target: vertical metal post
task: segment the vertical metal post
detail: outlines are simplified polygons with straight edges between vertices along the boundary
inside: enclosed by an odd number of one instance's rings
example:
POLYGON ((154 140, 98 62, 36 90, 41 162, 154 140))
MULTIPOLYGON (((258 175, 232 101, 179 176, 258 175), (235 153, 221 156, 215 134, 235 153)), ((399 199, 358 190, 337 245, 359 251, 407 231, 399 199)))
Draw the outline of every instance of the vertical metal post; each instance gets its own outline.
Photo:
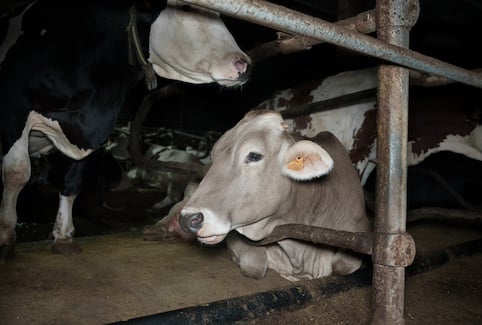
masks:
MULTIPOLYGON (((404 302, 405 268, 401 266, 393 259, 380 257, 395 256, 393 250, 396 245, 386 245, 397 241, 391 240, 399 234, 405 233, 406 227, 406 189, 407 167, 406 159, 407 151, 408 97, 408 89, 409 73, 408 69, 392 65, 382 64, 379 69, 378 75, 379 81, 378 95, 377 136, 377 173, 375 221, 374 229, 375 233, 375 246, 373 258, 373 299, 374 307, 372 324, 404 324, 404 302)), ((378 0, 376 5, 378 38, 385 42, 403 47, 408 47, 410 26, 404 20, 407 15, 409 0, 378 0)))

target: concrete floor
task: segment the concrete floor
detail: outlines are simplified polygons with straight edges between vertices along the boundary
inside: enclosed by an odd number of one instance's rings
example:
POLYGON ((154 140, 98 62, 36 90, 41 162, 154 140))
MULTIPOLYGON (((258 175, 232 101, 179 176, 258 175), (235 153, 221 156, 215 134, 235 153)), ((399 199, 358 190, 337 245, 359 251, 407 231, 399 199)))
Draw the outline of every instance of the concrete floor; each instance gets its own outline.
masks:
POLYGON ((203 247, 188 243, 175 243, 169 244, 142 240, 139 234, 127 233, 77 238, 82 248, 82 253, 69 256, 53 255, 49 249, 52 242, 46 241, 18 244, 15 260, 5 265, 0 265, 0 324, 104 324, 244 295, 265 291, 291 284, 272 272, 264 279, 257 281, 245 278, 231 261, 224 247, 203 247))
MULTIPOLYGON (((265 279, 255 280, 244 277, 233 263, 224 247, 204 247, 191 243, 163 243, 142 240, 141 233, 125 232, 113 234, 77 238, 83 253, 69 256, 54 255, 50 251, 51 241, 24 242, 18 244, 15 259, 11 262, 0 266, 0 324, 107 324, 180 309, 276 289, 294 287, 292 283, 269 271, 265 279)), ((458 324, 482 324, 482 281, 479 276, 482 271, 482 256, 478 255, 445 266, 449 271, 434 270, 407 279, 407 324, 432 324, 431 319, 438 324, 450 324, 459 318, 458 324), (432 318, 425 318, 427 312, 432 312, 432 318), (454 309, 447 308, 453 303, 454 309), (450 321, 440 322, 440 318, 450 321)), ((252 324, 361 324, 369 322, 371 310, 370 287, 357 288, 327 296, 318 290, 327 279, 295 283, 301 287, 311 288, 312 298, 309 304, 288 312, 266 312, 238 322, 252 324)), ((480 228, 466 228, 462 231, 453 225, 431 226, 422 223, 408 229, 416 240, 418 251, 425 251, 480 237, 480 228)), ((201 323, 214 324, 220 323, 212 319, 201 323)))

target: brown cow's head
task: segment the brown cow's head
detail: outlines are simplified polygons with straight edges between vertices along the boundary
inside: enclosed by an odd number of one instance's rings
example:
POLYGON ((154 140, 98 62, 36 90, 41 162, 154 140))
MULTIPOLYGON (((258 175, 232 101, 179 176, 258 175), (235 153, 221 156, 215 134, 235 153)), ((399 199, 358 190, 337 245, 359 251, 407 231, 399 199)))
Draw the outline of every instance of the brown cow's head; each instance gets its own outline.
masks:
POLYGON ((229 231, 235 229, 242 232, 242 227, 258 223, 262 235, 264 222, 270 217, 274 216, 288 199, 291 194, 293 180, 302 181, 313 179, 329 173, 333 166, 333 160, 325 150, 313 142, 304 140, 296 142, 287 131, 287 126, 279 114, 271 111, 251 111, 237 125, 223 135, 217 142, 212 151, 212 165, 196 191, 181 212, 180 222, 183 228, 195 233, 201 243, 216 244, 223 240, 229 231))

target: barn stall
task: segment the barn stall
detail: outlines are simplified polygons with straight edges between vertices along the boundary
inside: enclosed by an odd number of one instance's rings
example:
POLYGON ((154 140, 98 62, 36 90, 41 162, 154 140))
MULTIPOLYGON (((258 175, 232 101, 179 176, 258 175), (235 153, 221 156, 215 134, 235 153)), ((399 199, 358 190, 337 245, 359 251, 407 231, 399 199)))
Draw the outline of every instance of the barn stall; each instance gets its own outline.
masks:
MULTIPOLYGON (((379 144, 378 167, 383 167, 383 156, 389 157, 386 167, 377 169, 376 190, 379 194, 375 211, 375 224, 380 227, 387 223, 389 228, 374 228, 377 233, 389 233, 388 238, 377 238, 381 246, 374 248, 380 256, 374 257, 373 280, 369 260, 366 268, 350 277, 301 282, 295 286, 273 274, 262 280, 245 279, 231 263, 223 247, 210 248, 188 243, 165 243, 142 241, 141 228, 159 218, 155 213, 144 215, 145 209, 159 200, 160 192, 145 189, 121 193, 101 191, 113 209, 108 210, 115 216, 102 224, 104 233, 117 231, 109 223, 116 223, 122 234, 82 237, 82 254, 65 257, 54 256, 48 252, 49 242, 20 242, 15 263, 2 268, 2 305, 6 307, 1 314, 6 323, 107 323, 132 319, 131 322, 177 322, 208 323, 241 321, 245 322, 354 323, 364 322, 383 323, 422 323, 435 321, 474 323, 480 322, 480 282, 473 276, 480 267, 480 258, 474 257, 450 262, 441 269, 422 274, 404 281, 405 266, 409 265, 414 252, 402 251, 398 256, 386 248, 390 242, 400 241, 412 249, 410 237, 414 237, 418 255, 407 274, 415 274, 457 257, 477 253, 481 244, 467 241, 480 237, 480 222, 474 217, 468 227, 453 221, 446 223, 421 222, 409 227, 409 237, 405 232, 405 185, 406 164, 403 159, 405 132, 403 128, 407 103, 405 99, 390 105, 388 116, 396 125, 379 123, 390 136, 379 135, 380 139, 392 140, 396 143, 379 144), (428 311, 434 306, 422 307, 422 301, 434 303, 436 294, 429 284, 438 282, 427 276, 437 273, 449 281, 439 284, 448 302, 435 312, 428 311), (429 291, 410 295, 410 290, 416 291, 415 285, 429 291), (72 297, 73 307, 66 302, 65 296, 72 297), (367 287, 373 288, 373 303, 368 292, 367 287), (414 295, 419 298, 416 303, 409 302, 414 295), (391 112, 399 104, 403 104, 397 111, 391 112), (463 313, 454 306, 463 306, 463 313), (119 209, 118 202, 127 203, 119 209), (401 130, 398 137, 394 136, 396 130, 401 130), (409 292, 404 296, 404 286, 409 292), (51 301, 53 295, 59 300, 51 301)), ((298 15, 262 2, 239 2, 246 12, 243 18, 281 30, 324 40, 417 70, 447 77, 480 87, 480 76, 436 61, 411 57, 409 52, 398 49, 392 53, 378 42, 373 53, 355 41, 361 37, 342 30, 349 40, 337 35, 338 30, 330 25, 317 26, 318 21, 300 21, 298 15), (277 22, 276 17, 294 18, 296 23, 277 22), (350 47, 349 39, 355 42, 355 48, 350 47), (257 16, 253 12, 265 13, 257 16)), ((267 95, 257 93, 260 84, 266 83, 266 75, 277 75, 263 70, 261 81, 254 80, 239 92, 212 90, 206 86, 188 90, 187 95, 176 95, 172 109, 161 108, 161 125, 180 123, 191 130, 195 124, 216 124, 219 132, 227 129, 245 112, 269 96, 274 89, 263 90, 267 95), (206 115, 209 109, 189 108, 189 96, 197 102, 209 91, 214 92, 213 99, 204 99, 209 107, 218 101, 224 110, 208 114, 219 120, 201 121, 200 115, 206 115)), ((328 45, 316 45, 309 51, 313 61, 304 75, 284 77, 286 84, 279 84, 279 76, 269 85, 281 90, 307 78, 322 76, 347 69, 342 62, 336 70, 331 64, 320 64, 321 54, 328 61, 341 56, 355 61, 350 68, 374 64, 370 59, 341 51, 328 45)), ((477 68, 477 60, 471 61, 466 56, 480 58, 469 39, 463 44, 474 51, 461 51, 446 60, 471 69, 477 68)), ((290 55, 293 63, 287 64, 286 58, 257 63, 262 71, 264 62, 275 70, 282 64, 299 67, 305 57, 298 53, 290 55)), ((93 190, 90 197, 76 204, 82 208, 78 214, 96 215, 87 208, 97 207, 91 200, 100 198, 93 190)), ((391 81, 387 83, 404 93, 396 98, 406 98, 408 73, 403 69, 403 87, 391 81)), ((414 34, 416 50, 439 57, 434 49, 423 49, 423 33, 418 40, 414 34)), ((380 88, 378 95, 379 107, 392 96, 388 86, 386 95, 380 88)), ((213 9, 230 15, 229 1, 213 9)), ((269 31, 249 25, 251 29, 269 39, 269 31)), ((233 28, 238 27, 241 35, 246 25, 234 20, 233 28)), ((371 236, 364 243, 370 248, 373 244, 371 236)), ((455 156, 442 157, 458 163, 455 156)), ((424 16, 424 1, 422 7, 420 21, 424 16)), ((405 34, 401 47, 409 39, 405 34)), ((379 10, 389 8, 379 3, 379 10)), ((475 214, 462 214, 469 219, 475 214)), ((250 34, 239 37, 249 40, 250 34)), ((38 205, 47 205, 45 198, 38 205)))

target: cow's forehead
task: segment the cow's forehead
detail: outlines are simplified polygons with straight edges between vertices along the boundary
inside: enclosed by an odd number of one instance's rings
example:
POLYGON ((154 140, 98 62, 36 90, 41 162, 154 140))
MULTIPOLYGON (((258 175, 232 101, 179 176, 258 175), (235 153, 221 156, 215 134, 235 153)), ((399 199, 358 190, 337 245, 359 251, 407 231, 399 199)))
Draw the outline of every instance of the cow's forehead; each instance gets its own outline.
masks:
POLYGON ((243 119, 232 129, 235 134, 237 138, 248 135, 253 134, 258 134, 256 135, 265 134, 267 135, 272 133, 277 134, 285 130, 285 123, 279 113, 271 111, 252 111, 247 113, 243 119))
POLYGON ((252 125, 261 125, 265 124, 274 127, 279 127, 284 123, 283 119, 279 113, 274 111, 266 110, 254 110, 249 112, 248 112, 238 125, 244 123, 249 123, 252 125))
POLYGON ((286 131, 286 124, 279 113, 271 111, 251 111, 236 125, 225 133, 218 141, 213 149, 213 154, 215 154, 229 148, 234 149, 248 142, 258 143, 263 142, 270 142, 270 144, 275 145, 272 141, 278 137, 281 142, 291 138, 286 131))

